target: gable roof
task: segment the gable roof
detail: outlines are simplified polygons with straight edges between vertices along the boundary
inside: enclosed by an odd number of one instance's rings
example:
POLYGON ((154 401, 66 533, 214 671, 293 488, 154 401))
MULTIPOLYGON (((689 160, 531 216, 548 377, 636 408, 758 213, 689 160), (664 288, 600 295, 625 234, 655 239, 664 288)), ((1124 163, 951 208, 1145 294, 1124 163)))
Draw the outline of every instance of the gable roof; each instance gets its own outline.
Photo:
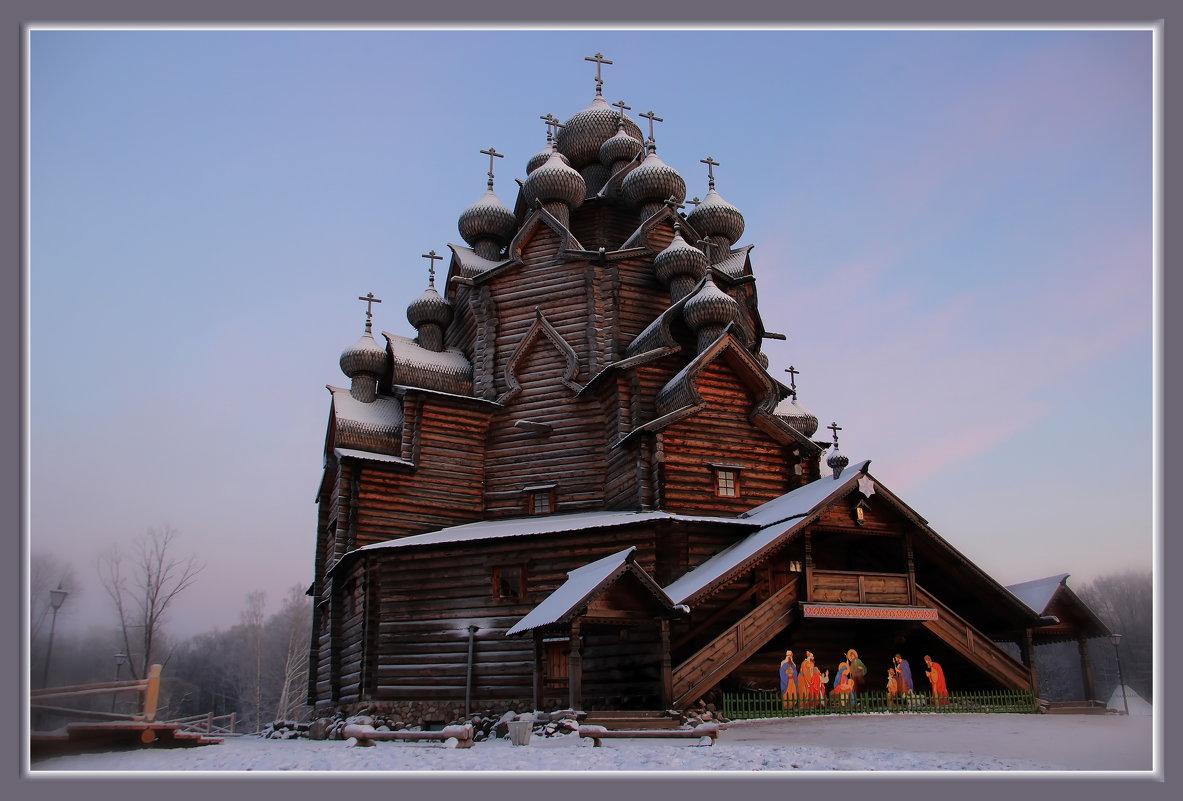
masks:
POLYGON ((1005 588, 1038 615, 1045 618, 1045 626, 1034 631, 1035 638, 1042 642, 1055 642, 1082 636, 1087 638, 1109 636, 1112 631, 1081 598, 1067 586, 1067 580, 1070 574, 1064 573, 1011 585, 1005 588))
POLYGON ((1048 607, 1055 593, 1070 575, 1066 573, 1006 586, 1006 589, 1022 601, 1036 613, 1042 615, 1047 613, 1048 607))
POLYGON ((820 511, 854 487, 866 472, 870 464, 868 460, 849 465, 836 477, 830 475, 817 480, 746 512, 741 518, 760 525, 760 529, 716 554, 665 587, 665 591, 674 603, 683 603, 726 582, 733 576, 750 568, 754 562, 761 560, 770 553, 772 548, 809 522, 820 511))
POLYGON ((371 402, 363 402, 353 398, 348 389, 326 385, 332 396, 332 447, 353 449, 372 453, 395 454, 400 444, 400 434, 403 421, 402 405, 397 399, 380 395, 371 402))
POLYGON ((674 606, 669 598, 647 573, 634 563, 635 545, 591 563, 567 573, 567 580, 506 632, 506 636, 518 634, 533 629, 567 620, 577 615, 582 607, 604 592, 608 587, 624 575, 630 573, 654 594, 656 601, 671 610, 674 606))

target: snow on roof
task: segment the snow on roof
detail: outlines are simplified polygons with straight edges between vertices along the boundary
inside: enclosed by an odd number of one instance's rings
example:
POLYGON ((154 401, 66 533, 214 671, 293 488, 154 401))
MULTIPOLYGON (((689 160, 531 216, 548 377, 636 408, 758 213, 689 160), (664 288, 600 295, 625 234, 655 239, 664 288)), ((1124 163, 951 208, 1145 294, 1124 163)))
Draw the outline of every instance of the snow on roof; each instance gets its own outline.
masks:
POLYGON ((447 245, 452 251, 461 275, 465 277, 471 277, 500 265, 504 261, 492 261, 479 256, 473 249, 451 243, 447 245))
POLYGON ((606 511, 576 513, 488 520, 454 526, 431 532, 364 546, 354 552, 472 541, 513 536, 526 536, 575 531, 593 528, 614 527, 665 519, 695 522, 708 522, 735 526, 752 527, 752 523, 742 519, 680 515, 663 512, 606 511))
POLYGON ((765 526, 807 514, 822 503, 829 500, 831 496, 843 489, 853 480, 856 480, 869 469, 870 461, 853 462, 844 469, 836 479, 831 474, 756 507, 741 516, 765 526))
POLYGON ((748 245, 732 251, 729 254, 712 265, 713 269, 720 271, 732 278, 737 278, 743 275, 744 269, 749 253, 753 246, 748 245))
POLYGON ((1055 593, 1071 574, 1059 574, 1008 586, 1005 588, 1009 591, 1037 614, 1042 615, 1046 612, 1048 605, 1055 593))
POLYGON ((357 400, 350 394, 350 390, 331 386, 327 386, 333 397, 333 407, 338 420, 347 420, 372 428, 391 431, 396 430, 402 425, 403 417, 401 404, 395 399, 381 396, 368 403, 357 400))
POLYGON ((415 367, 427 368, 449 374, 470 377, 472 370, 471 364, 460 349, 451 347, 439 352, 420 347, 413 339, 403 336, 389 333, 384 331, 383 336, 387 339, 392 355, 396 362, 415 367))
POLYGON ((663 588, 674 604, 681 603, 725 576, 762 551, 789 530, 782 524, 791 519, 803 520, 812 512, 846 489, 861 476, 870 462, 865 461, 846 467, 836 481, 831 474, 757 507, 744 515, 748 521, 761 523, 764 527, 725 549, 663 588))
POLYGON ((506 632, 506 636, 515 634, 556 622, 583 603, 609 578, 625 565, 631 554, 636 550, 634 545, 626 549, 583 566, 568 573, 567 580, 506 632))
POLYGON ((339 458, 344 457, 348 457, 380 462, 394 463, 408 465, 413 465, 414 463, 396 456, 371 452, 350 448, 336 448, 333 453, 339 458))

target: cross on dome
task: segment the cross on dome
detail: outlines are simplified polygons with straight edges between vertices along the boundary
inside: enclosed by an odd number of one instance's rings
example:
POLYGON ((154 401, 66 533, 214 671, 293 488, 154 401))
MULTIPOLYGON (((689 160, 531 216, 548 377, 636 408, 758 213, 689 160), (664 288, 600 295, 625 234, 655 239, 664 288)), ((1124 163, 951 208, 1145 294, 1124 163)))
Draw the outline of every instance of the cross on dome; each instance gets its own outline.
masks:
POLYGON ((638 116, 647 118, 649 121, 649 143, 652 148, 655 149, 654 129, 653 126, 654 122, 663 122, 664 119, 656 116, 651 108, 648 112, 639 114, 638 116))
POLYGON ((696 196, 691 199, 685 202, 696 207, 703 201, 697 196, 696 196))
POLYGON ((602 96, 602 89, 603 81, 601 75, 601 67, 605 64, 613 64, 613 61, 609 60, 603 58, 602 53, 597 52, 594 57, 585 57, 585 61, 594 62, 597 64, 596 81, 596 93, 597 97, 602 96))
POLYGON ((499 157, 504 158, 504 154, 497 153, 494 147, 492 147, 487 150, 481 150, 480 153, 490 156, 490 167, 488 173, 488 187, 492 190, 494 183, 494 171, 493 173, 494 158, 499 157))
POLYGON ((838 426, 836 422, 832 422, 830 426, 827 426, 827 428, 831 429, 833 433, 834 444, 837 449, 838 443, 838 431, 842 430, 842 427, 838 426))
POLYGON ((434 264, 434 260, 442 260, 443 256, 437 255, 434 249, 425 254, 421 254, 422 258, 430 259, 429 266, 429 286, 434 288, 435 269, 434 264))
POLYGON ((367 333, 371 333, 372 305, 374 303, 382 303, 381 299, 376 298, 372 292, 368 292, 366 296, 359 296, 359 300, 367 302, 366 323, 365 329, 367 333))
POLYGON ((709 156, 705 159, 700 160, 700 163, 704 163, 708 166, 709 188, 713 190, 715 187, 715 180, 713 174, 713 166, 721 166, 719 162, 714 161, 712 157, 709 156))
POLYGON ((791 391, 794 397, 796 397, 795 381, 795 377, 800 371, 796 370, 794 366, 790 364, 790 367, 784 371, 790 375, 791 391))
POLYGON ((625 104, 624 100, 620 100, 610 105, 617 107, 620 111, 620 122, 623 123, 625 116, 624 112, 633 108, 625 104))

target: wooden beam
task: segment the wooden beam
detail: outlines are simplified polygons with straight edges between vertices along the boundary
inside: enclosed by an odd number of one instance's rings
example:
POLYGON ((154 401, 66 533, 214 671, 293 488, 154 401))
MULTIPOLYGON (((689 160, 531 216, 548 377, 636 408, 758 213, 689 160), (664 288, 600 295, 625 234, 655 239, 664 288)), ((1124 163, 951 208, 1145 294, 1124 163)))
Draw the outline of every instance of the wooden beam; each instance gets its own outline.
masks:
POLYGON ((569 707, 573 709, 582 709, 582 663, 580 625, 580 619, 571 622, 571 630, 568 661, 569 707))

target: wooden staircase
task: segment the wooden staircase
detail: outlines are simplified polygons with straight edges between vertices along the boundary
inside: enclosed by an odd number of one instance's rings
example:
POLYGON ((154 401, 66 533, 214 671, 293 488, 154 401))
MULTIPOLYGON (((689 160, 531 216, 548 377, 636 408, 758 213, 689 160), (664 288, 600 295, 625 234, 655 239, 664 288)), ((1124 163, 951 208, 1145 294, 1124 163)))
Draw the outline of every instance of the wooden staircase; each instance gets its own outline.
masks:
POLYGON ((709 690, 760 649, 791 622, 797 607, 798 595, 796 578, 673 670, 673 708, 683 708, 709 690))
POLYGON ((917 585, 916 592, 917 603, 938 610, 938 620, 924 622, 924 627, 934 634, 964 658, 998 679, 1011 690, 1031 690, 1031 673, 1029 669, 930 594, 917 585))

